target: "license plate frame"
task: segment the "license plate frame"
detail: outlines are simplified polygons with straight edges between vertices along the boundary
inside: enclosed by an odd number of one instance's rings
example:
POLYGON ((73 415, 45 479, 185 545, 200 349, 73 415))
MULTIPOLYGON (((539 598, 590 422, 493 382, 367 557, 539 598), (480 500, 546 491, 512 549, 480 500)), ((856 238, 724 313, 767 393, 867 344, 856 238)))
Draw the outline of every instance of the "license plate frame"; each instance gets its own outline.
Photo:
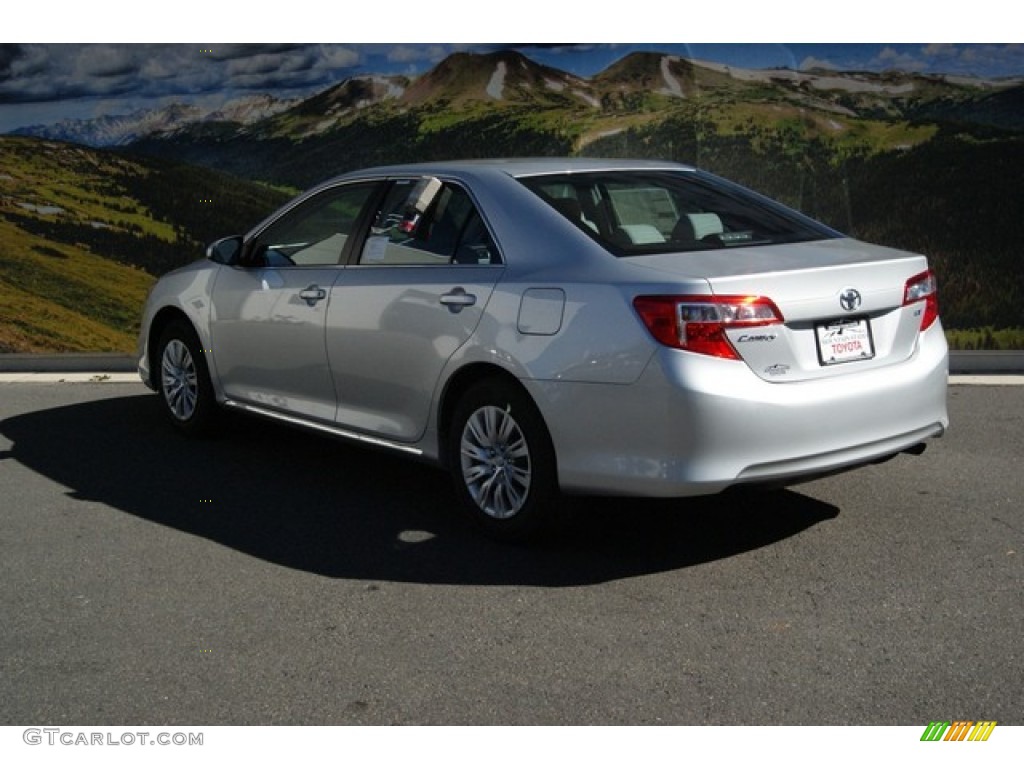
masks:
POLYGON ((834 319, 815 324, 815 337, 819 362, 823 366, 829 366, 872 359, 876 355, 870 320, 866 315, 859 317, 834 319))

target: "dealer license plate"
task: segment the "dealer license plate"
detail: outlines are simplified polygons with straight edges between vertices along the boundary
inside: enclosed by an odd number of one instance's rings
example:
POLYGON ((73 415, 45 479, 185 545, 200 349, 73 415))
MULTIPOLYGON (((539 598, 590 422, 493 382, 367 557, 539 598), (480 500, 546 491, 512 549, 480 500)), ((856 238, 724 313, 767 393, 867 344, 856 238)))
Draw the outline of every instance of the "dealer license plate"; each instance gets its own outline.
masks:
POLYGON ((816 325, 816 331, 819 360, 822 365, 827 365, 874 358, 874 350, 869 319, 864 318, 840 319, 816 325))

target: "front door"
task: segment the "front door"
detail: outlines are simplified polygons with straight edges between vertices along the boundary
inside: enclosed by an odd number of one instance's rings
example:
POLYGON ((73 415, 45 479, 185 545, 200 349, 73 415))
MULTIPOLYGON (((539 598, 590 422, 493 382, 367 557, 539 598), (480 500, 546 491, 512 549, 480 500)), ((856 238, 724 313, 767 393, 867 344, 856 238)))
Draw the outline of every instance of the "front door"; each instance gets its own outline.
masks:
POLYGON ((211 331, 214 357, 227 397, 326 421, 333 420, 337 404, 333 379, 328 363, 325 344, 326 321, 334 285, 344 268, 349 238, 353 235, 367 203, 377 190, 377 185, 364 183, 337 186, 306 199, 268 225, 245 245, 241 265, 221 269, 214 286, 211 313, 211 331))

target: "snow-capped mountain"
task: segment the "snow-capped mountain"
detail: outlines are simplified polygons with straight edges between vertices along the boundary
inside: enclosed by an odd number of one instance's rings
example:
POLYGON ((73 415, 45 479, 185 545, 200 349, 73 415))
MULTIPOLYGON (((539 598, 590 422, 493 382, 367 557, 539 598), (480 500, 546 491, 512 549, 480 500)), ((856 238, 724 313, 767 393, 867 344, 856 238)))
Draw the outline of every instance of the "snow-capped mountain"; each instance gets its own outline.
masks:
POLYGON ((112 115, 86 119, 66 119, 53 124, 28 126, 14 130, 14 134, 71 142, 96 147, 127 145, 143 137, 171 133, 187 126, 205 122, 229 122, 248 125, 293 107, 299 99, 281 99, 265 94, 234 98, 216 109, 204 109, 196 105, 175 103, 156 109, 141 109, 125 115, 112 115))
POLYGON ((302 100, 297 98, 286 99, 278 98, 268 94, 260 94, 250 96, 240 97, 226 102, 222 107, 203 116, 202 121, 224 121, 248 125, 291 108, 302 100))
POLYGON ((569 105, 575 103, 598 106, 586 79, 540 64, 513 50, 504 50, 488 54, 462 53, 453 54, 414 81, 403 96, 403 103, 412 106, 441 102, 453 105, 462 105, 474 101, 489 103, 518 103, 536 105, 569 105))

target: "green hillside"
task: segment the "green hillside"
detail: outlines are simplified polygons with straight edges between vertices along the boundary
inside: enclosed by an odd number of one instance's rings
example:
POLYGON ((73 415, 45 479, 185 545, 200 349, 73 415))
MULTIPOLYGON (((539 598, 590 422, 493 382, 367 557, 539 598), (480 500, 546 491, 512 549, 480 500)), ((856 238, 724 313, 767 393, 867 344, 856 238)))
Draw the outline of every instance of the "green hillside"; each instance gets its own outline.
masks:
POLYGON ((155 276, 202 256, 202 243, 224 233, 222 221, 254 224, 286 198, 287 194, 205 169, 196 169, 160 160, 132 158, 88 148, 26 138, 0 137, 0 352, 97 351, 132 351, 143 300, 155 276))
POLYGON ((336 174, 371 165, 473 157, 574 155, 668 159, 700 166, 778 199, 855 237, 927 254, 939 277, 943 322, 947 328, 974 331, 956 336, 965 345, 1000 345, 1024 329, 1024 275, 1017 247, 1024 239, 1021 181, 1024 177, 1024 86, 902 73, 741 71, 654 53, 632 53, 589 80, 541 66, 515 52, 455 54, 419 77, 356 77, 252 125, 204 121, 147 137, 131 145, 133 155, 38 141, 0 138, 0 349, 122 349, 130 341, 141 295, 152 276, 199 256, 204 242, 251 224, 282 203, 288 190, 303 189, 336 174))
MULTIPOLYGON (((1016 246, 1024 240, 1021 181, 1024 177, 1024 133, 970 120, 994 100, 959 87, 942 91, 939 83, 925 82, 916 101, 889 100, 883 110, 876 97, 868 110, 849 93, 814 92, 813 98, 787 84, 741 83, 730 88, 722 75, 712 82, 685 69, 673 70, 683 92, 701 82, 700 98, 674 98, 651 93, 651 59, 635 57, 595 81, 603 90, 601 108, 585 108, 576 104, 559 109, 546 102, 533 107, 514 101, 433 100, 411 107, 384 102, 362 109, 319 134, 290 139, 280 133, 287 115, 272 119, 265 128, 209 143, 187 133, 140 143, 138 149, 214 166, 244 176, 303 188, 334 174, 373 164, 487 156, 576 155, 668 159, 697 165, 760 191, 858 238, 927 254, 939 275, 944 324, 951 328, 1024 328, 1024 276, 1016 246), (948 121, 904 116, 904 106, 920 115, 926 98, 932 114, 947 116, 948 121)), ((441 94, 454 96, 448 71, 441 94)))

